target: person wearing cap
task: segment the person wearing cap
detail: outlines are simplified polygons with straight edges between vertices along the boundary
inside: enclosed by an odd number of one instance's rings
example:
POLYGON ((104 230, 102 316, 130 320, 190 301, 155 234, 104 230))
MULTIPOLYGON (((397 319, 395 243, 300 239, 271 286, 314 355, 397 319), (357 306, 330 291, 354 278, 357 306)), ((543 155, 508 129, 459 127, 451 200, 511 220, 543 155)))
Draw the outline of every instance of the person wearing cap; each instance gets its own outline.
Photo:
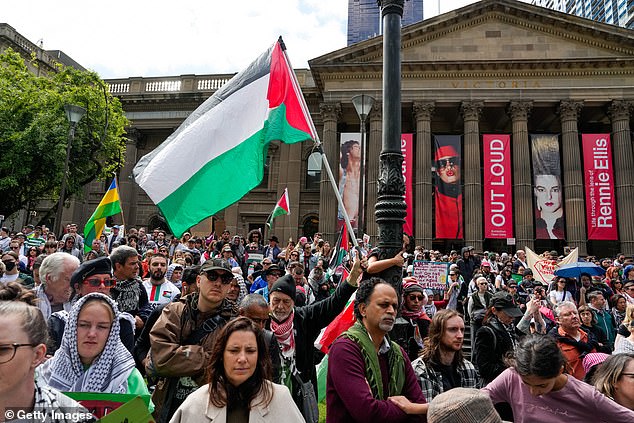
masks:
POLYGON ((567 373, 566 359, 554 340, 550 337, 533 334, 525 337, 520 341, 510 368, 506 370, 483 390, 491 399, 494 404, 507 403, 512 409, 513 421, 517 423, 532 422, 577 422, 596 423, 629 422, 634 421, 634 412, 618 404, 589 385, 567 373))
POLYGON ((436 229, 435 238, 458 239, 463 239, 463 215, 461 177, 460 158, 453 145, 444 145, 438 147, 435 152, 435 164, 437 179, 434 189, 435 206, 436 214, 436 229))
POLYGON ((494 379, 508 367, 504 359, 508 352, 513 352, 520 336, 530 333, 530 325, 531 319, 535 320, 536 330, 541 334, 545 324, 539 311, 540 303, 536 300, 531 300, 527 305, 525 314, 518 308, 510 294, 502 290, 494 294, 491 299, 490 305, 485 314, 482 327, 477 330, 473 350, 475 363, 484 382, 488 383, 494 379), (514 321, 521 316, 520 320, 515 327, 514 321))
POLYGON ((440 394, 430 402, 427 417, 427 423, 502 423, 501 418, 495 409, 491 400, 488 395, 477 389, 469 388, 455 388, 448 392, 440 394))
POLYGON ((373 277, 362 281, 356 293, 354 311, 356 322, 330 346, 327 382, 327 422, 401 422, 420 421, 420 417, 408 414, 420 414, 419 405, 426 402, 415 375, 406 351, 388 336, 396 321, 399 301, 395 288, 379 277, 373 277), (412 408, 406 407, 406 412, 395 401, 402 401, 405 405, 413 404, 412 408))
POLYGON ((274 264, 269 264, 264 271, 262 279, 264 283, 263 287, 256 290, 255 293, 263 296, 268 302, 269 298, 269 294, 275 282, 284 275, 284 271, 274 264))
POLYGON ((314 343, 322 329, 332 322, 337 315, 343 310, 348 300, 357 287, 357 281, 362 271, 362 261, 356 258, 347 280, 340 283, 334 293, 327 299, 301 307, 295 307, 295 301, 297 288, 292 274, 287 274, 280 278, 273 284, 269 293, 269 307, 271 318, 266 327, 275 334, 282 353, 281 383, 289 388, 297 405, 302 409, 302 399, 299 395, 299 389, 298 382, 293 375, 295 369, 300 380, 304 383, 312 383, 315 392, 317 392, 317 381, 313 355, 314 343))
POLYGON ((274 235, 268 238, 269 243, 263 250, 263 257, 270 259, 272 263, 277 264, 279 260, 278 257, 282 250, 279 246, 279 239, 274 235))
POLYGON ((582 363, 583 356, 588 353, 592 352, 596 352, 596 340, 590 338, 586 332, 581 329, 581 322, 576 305, 568 300, 560 303, 555 307, 554 312, 558 325, 549 332, 549 335, 555 339, 569 365, 571 375, 580 380, 584 380, 585 372, 582 363))
POLYGON ((239 264, 233 257, 233 252, 232 248, 230 244, 225 244, 222 248, 222 254, 221 258, 225 260, 230 264, 232 268, 237 266, 238 268, 239 264))
POLYGON ((237 304, 226 299, 233 277, 229 263, 225 259, 211 258, 202 265, 196 280, 200 292, 195 292, 165 306, 150 332, 150 353, 146 362, 146 370, 149 376, 160 378, 152 398, 156 406, 155 418, 158 423, 167 422, 187 396, 205 383, 205 367, 213 346, 213 333, 223 327, 229 320, 237 315, 237 304))
POLYGON ((401 316, 397 318, 391 333, 391 338, 405 350, 410 360, 415 360, 418 356, 423 347, 423 343, 428 334, 431 318, 427 315, 423 306, 425 295, 423 287, 412 278, 403 279, 402 293, 403 297, 402 304, 401 316))
MULTIPOLYGON (((112 264, 109 257, 103 257, 84 262, 74 271, 69 282, 77 295, 71 300, 72 306, 83 297, 92 293, 99 293, 111 297, 110 292, 111 288, 116 285, 116 280, 113 276, 112 269, 112 264)), ((47 354, 53 354, 61 345, 65 327, 68 319, 68 312, 64 311, 60 311, 52 314, 48 321, 49 333, 51 340, 47 354)), ((135 318, 128 313, 121 311, 119 320, 120 328, 119 334, 121 341, 128 351, 132 352, 134 347, 134 332, 135 318)))

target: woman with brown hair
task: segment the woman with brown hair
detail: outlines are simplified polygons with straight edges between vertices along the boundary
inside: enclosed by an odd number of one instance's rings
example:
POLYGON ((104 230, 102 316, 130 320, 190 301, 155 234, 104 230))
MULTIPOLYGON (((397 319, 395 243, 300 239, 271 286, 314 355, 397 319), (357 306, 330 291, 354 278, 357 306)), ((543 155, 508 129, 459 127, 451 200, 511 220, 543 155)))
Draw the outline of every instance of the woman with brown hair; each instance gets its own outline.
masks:
POLYGON ((271 364, 264 338, 260 329, 247 317, 239 317, 229 322, 219 333, 211 353, 208 374, 209 383, 201 387, 190 395, 177 410, 170 422, 213 422, 217 421, 262 422, 304 422, 303 418, 286 387, 271 382, 271 364))
POLYGON ((594 387, 600 392, 617 403, 631 410, 634 410, 634 354, 624 353, 610 356, 601 364, 594 376, 593 381, 594 387))

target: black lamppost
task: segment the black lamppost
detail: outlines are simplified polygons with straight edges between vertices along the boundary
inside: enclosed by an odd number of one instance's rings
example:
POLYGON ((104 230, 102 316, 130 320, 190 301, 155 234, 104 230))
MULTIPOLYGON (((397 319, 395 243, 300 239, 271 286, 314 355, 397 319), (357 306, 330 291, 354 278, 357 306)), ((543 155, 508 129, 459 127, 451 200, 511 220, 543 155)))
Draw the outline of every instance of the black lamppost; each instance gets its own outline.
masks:
MULTIPOLYGON (((363 94, 354 96, 351 100, 360 119, 361 141, 360 173, 362 180, 365 180, 365 153, 367 149, 366 136, 366 120, 374 104, 375 99, 368 95, 363 94)), ((357 238, 362 238, 365 230, 365 184, 361 184, 359 196, 359 207, 357 227, 357 238)))
POLYGON ((60 228, 61 230, 61 222, 63 207, 68 175, 69 162, 72 143, 74 139, 76 125, 81 119, 87 110, 81 106, 66 104, 64 107, 68 121, 69 121, 70 125, 66 155, 60 193, 60 197, 56 215, 54 233, 57 235, 61 235, 60 228))
MULTIPOLYGON (((379 260, 395 257, 402 249, 403 226, 406 214, 406 205, 404 201, 405 187, 402 172, 403 156, 401 152, 401 61, 400 57, 401 43, 401 19, 403 15, 404 0, 379 0, 383 22, 383 97, 382 150, 380 154, 377 202, 375 208, 375 214, 379 232, 378 255, 379 260)), ((382 278, 395 287, 400 296, 402 280, 402 267, 390 267, 381 273, 382 278)))

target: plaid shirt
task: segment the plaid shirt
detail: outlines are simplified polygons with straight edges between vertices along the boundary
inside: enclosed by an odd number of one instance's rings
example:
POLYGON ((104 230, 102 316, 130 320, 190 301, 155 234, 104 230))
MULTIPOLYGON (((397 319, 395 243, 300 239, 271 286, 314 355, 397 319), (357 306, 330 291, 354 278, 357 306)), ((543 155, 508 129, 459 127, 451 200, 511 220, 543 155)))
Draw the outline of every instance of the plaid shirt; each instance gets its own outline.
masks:
MULTIPOLYGON (((412 364, 420 386, 425 397, 428 403, 432 401, 434 397, 444 392, 442 374, 426 364, 421 358, 417 358, 412 364)), ((466 388, 482 388, 482 383, 479 374, 472 363, 468 360, 464 359, 457 369, 460 379, 460 386, 466 388)))

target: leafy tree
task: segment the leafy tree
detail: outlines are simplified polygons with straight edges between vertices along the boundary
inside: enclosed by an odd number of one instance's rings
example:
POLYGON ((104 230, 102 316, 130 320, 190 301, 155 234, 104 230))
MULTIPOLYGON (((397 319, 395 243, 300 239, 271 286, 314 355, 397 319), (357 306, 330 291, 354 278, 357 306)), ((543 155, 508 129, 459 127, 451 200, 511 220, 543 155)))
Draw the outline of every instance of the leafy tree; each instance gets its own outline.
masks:
POLYGON ((37 76, 28 70, 24 60, 17 52, 7 49, 0 57, 0 214, 8 216, 42 199, 54 200, 53 213, 59 198, 62 178, 67 177, 66 199, 80 192, 83 186, 97 178, 106 178, 123 164, 125 149, 124 127, 129 123, 125 117, 119 100, 110 94, 106 85, 95 72, 78 70, 60 65, 57 72, 47 76, 37 76), (64 176, 64 167, 70 126, 64 111, 64 104, 75 104, 83 107, 88 111, 77 125, 71 148, 69 172, 64 176))

